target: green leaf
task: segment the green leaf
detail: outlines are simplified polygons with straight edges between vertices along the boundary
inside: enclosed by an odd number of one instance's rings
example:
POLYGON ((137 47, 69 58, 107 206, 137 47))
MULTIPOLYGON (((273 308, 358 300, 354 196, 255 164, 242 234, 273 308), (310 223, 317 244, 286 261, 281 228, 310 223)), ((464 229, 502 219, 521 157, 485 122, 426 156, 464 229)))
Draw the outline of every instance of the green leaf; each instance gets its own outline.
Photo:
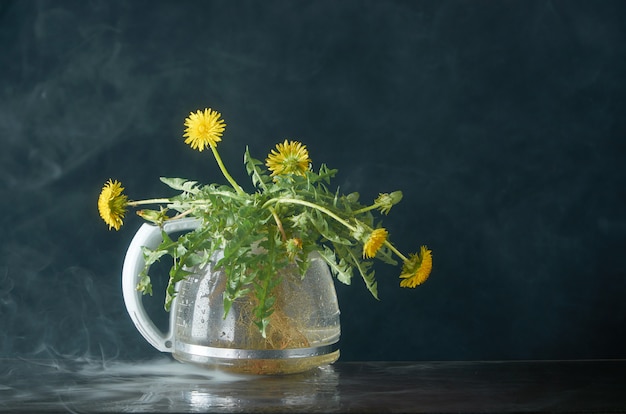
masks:
POLYGON ((148 248, 144 246, 141 247, 142 250, 146 268, 158 261, 164 255, 168 253, 168 251, 166 250, 153 250, 148 248))
POLYGON ((305 278, 304 277, 309 268, 311 263, 309 259, 308 260, 308 255, 304 252, 303 251, 296 261, 301 278, 305 278))
POLYGON ((145 270, 140 273, 139 277, 139 281, 137 286, 136 289, 142 293, 144 295, 148 294, 152 297, 152 286, 150 277, 146 271, 145 270))
POLYGON ((346 201, 350 203, 357 203, 359 199, 360 195, 358 192, 354 192, 345 196, 346 201))
POLYGON ((266 333, 267 327, 269 324, 269 317, 265 317, 267 318, 263 318, 259 321, 255 322, 255 324, 259 329, 263 338, 266 338, 266 333))
POLYGON ((163 250, 167 252, 170 256, 175 257, 176 257, 176 249, 177 251, 179 245, 178 242, 173 241, 166 232, 162 230, 161 233, 163 241, 161 243, 157 248, 157 250, 163 250))
POLYGON ((223 305, 224 309, 223 318, 225 320, 229 313, 233 303, 234 299, 228 296, 226 290, 223 295, 223 305))
POLYGON ((166 289, 165 310, 169 312, 173 300, 176 295, 175 284, 192 274, 195 272, 184 269, 184 268, 178 264, 173 266, 170 270, 170 276, 167 288, 166 289))
POLYGON ((338 170, 336 169, 329 169, 325 164, 321 164, 319 171, 319 178, 324 181, 328 184, 330 184, 330 179, 334 177, 337 174, 338 170))
POLYGON ((350 285, 352 276, 352 267, 347 264, 343 258, 338 263, 334 251, 326 246, 324 246, 324 249, 319 252, 321 256, 328 264, 332 274, 341 282, 347 285, 350 285))
POLYGON ((208 261, 206 252, 204 251, 202 252, 191 252, 186 261, 186 266, 201 266, 206 265, 208 261))
POLYGON ((190 181, 185 179, 179 178, 174 178, 160 177, 160 181, 161 181, 173 189, 182 191, 188 193, 193 194, 197 194, 201 191, 197 186, 197 181, 190 181))
POLYGON ((169 312, 171 310, 171 306, 174 298, 176 295, 175 285, 176 284, 172 283, 172 279, 170 278, 168 285, 166 289, 166 296, 165 300, 164 309, 169 312))
MULTIPOLYGON (((331 219, 322 213, 317 210, 312 210, 309 216, 310 220, 317 231, 326 239, 337 244, 350 245, 354 244, 350 240, 342 237, 337 234, 333 227, 328 224, 331 219)), ((341 227, 341 231, 345 228, 341 227)))
POLYGON ((250 175, 253 185, 266 191, 267 191, 267 183, 271 180, 268 176, 262 172, 258 166, 264 164, 260 161, 250 156, 249 149, 246 145, 246 150, 244 154, 244 162, 248 175, 250 175))
POLYGON ((384 246, 382 248, 377 251, 376 257, 385 263, 395 266, 398 265, 398 261, 393 258, 391 250, 384 246))
POLYGON ((370 268, 373 262, 367 261, 361 261, 351 252, 349 252, 351 258, 354 265, 357 269, 365 282, 366 286, 375 299, 379 300, 378 299, 377 283, 374 276, 374 271, 370 271, 370 268))
POLYGON ((188 276, 195 273, 194 271, 187 270, 182 266, 179 264, 177 264, 170 269, 170 283, 174 284, 182 280, 188 276))

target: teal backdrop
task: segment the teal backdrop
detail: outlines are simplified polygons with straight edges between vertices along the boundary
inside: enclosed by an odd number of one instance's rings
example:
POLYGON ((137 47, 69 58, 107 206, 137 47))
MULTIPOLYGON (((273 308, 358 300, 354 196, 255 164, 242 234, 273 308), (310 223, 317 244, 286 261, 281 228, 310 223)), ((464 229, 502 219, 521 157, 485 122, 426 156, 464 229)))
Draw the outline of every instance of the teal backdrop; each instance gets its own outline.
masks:
MULTIPOLYGON (((98 215, 95 203, 103 183, 110 178, 121 180, 132 199, 168 195, 158 176, 177 176, 209 182, 224 182, 209 153, 192 151, 183 142, 183 120, 191 111, 209 106, 221 112, 228 125, 219 151, 238 182, 248 182, 241 160, 246 144, 258 159, 287 137, 307 144, 314 163, 340 169, 334 184, 346 192, 359 191, 364 201, 399 188, 405 197, 384 221, 392 239, 402 251, 414 251, 426 243, 434 252, 432 277, 417 290, 399 289, 398 268, 376 264, 380 301, 374 300, 358 278, 349 286, 337 285, 342 318, 342 360, 461 360, 626 358, 626 23, 626 2, 620 0, 376 1, 196 1, 0 0, 0 357, 144 359, 160 355, 136 331, 121 302, 120 272, 125 251, 141 220, 131 213, 120 232, 109 231, 98 215)), ((146 305, 163 326, 160 297, 156 294, 146 305)))

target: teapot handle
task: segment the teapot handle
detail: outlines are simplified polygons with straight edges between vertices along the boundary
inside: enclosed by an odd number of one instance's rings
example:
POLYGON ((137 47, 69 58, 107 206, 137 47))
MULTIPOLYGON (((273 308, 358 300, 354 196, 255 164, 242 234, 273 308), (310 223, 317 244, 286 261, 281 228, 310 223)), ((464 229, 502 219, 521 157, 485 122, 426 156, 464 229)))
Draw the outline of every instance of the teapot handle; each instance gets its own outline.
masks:
MULTIPOLYGON (((142 249, 143 246, 154 249, 163 241, 160 227, 146 223, 144 223, 139 229, 131 241, 125 257, 122 273, 122 291, 126 308, 133 322, 140 333, 153 347, 162 352, 172 352, 173 344, 173 330, 175 314, 176 297, 170 310, 169 329, 165 334, 158 329, 148 315, 142 303, 142 293, 137 288, 140 273, 144 270, 145 262, 142 249)), ((185 218, 165 222, 161 228, 168 234, 181 231, 188 231, 196 229, 200 223, 200 219, 190 218, 185 218)))

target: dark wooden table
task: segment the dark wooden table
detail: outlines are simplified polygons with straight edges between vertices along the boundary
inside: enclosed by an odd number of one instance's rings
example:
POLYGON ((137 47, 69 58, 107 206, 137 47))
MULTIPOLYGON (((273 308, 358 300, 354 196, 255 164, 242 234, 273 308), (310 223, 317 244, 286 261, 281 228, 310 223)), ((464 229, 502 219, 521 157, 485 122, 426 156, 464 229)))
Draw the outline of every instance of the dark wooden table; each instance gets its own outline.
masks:
POLYGON ((137 362, 76 360, 67 361, 0 359, 0 412, 82 412, 349 412, 482 413, 626 413, 626 360, 554 361, 432 362, 341 362, 305 374, 271 377, 236 376, 189 366, 167 359, 137 362))

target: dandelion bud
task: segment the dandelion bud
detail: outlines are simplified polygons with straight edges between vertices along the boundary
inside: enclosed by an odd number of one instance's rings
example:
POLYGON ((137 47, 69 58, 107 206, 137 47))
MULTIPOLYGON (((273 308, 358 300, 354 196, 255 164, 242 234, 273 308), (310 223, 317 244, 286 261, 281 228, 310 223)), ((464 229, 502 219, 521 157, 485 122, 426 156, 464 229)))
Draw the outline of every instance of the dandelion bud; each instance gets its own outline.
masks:
POLYGON ((387 215, 391 209, 393 205, 394 205, 400 202, 403 196, 401 191, 395 191, 390 194, 388 193, 380 193, 376 199, 374 203, 383 214, 387 215))

